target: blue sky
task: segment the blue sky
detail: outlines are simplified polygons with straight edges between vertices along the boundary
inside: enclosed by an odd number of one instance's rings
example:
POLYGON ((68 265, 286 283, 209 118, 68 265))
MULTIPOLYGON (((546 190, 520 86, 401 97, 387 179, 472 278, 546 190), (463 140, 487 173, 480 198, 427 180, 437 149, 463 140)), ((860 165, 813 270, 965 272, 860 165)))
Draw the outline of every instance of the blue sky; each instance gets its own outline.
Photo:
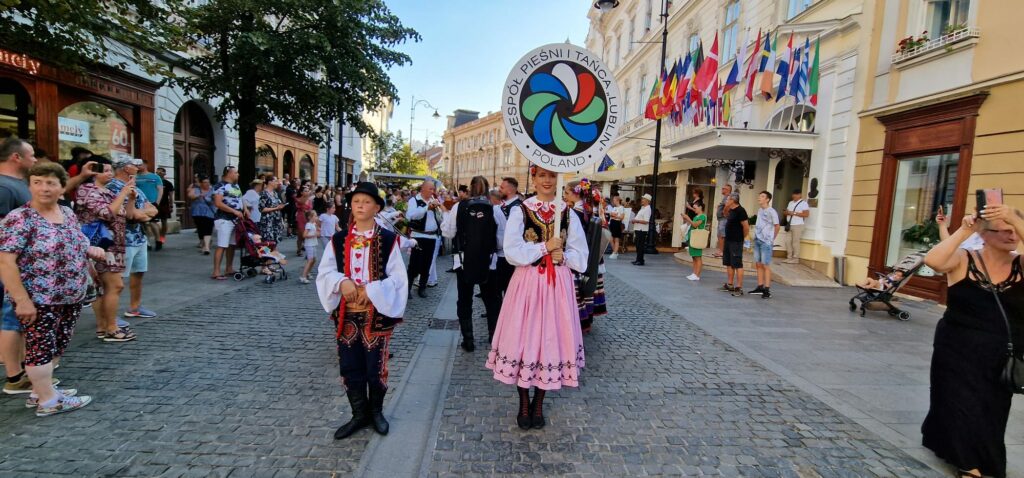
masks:
POLYGON ((446 116, 459 108, 479 111, 482 115, 498 109, 502 86, 511 68, 522 55, 540 45, 568 40, 577 45, 584 45, 589 23, 586 15, 593 2, 585 0, 386 0, 387 4, 406 26, 416 29, 422 37, 422 42, 403 45, 398 48, 412 56, 413 65, 394 69, 389 73, 399 92, 400 99, 390 123, 390 131, 402 130, 403 136, 408 136, 411 99, 425 99, 438 109, 441 119, 432 119, 433 110, 421 104, 416 110, 413 138, 421 142, 428 133, 432 142, 440 140, 446 125, 446 116))

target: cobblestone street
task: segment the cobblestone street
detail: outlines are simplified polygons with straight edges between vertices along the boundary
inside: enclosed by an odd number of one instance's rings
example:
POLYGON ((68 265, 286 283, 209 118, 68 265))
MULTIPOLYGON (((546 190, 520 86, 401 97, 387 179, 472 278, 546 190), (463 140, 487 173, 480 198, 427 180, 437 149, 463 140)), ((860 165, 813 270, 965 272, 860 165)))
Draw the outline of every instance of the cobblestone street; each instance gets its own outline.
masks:
MULTIPOLYGON (((252 280, 203 288, 208 258, 192 255, 190 236, 173 238, 170 249, 152 256, 154 286, 146 294, 160 296, 159 280, 185 281, 200 299, 183 295, 159 310, 161 317, 136 322, 140 340, 122 345, 104 344, 91 337, 92 313, 88 312, 58 375, 65 383, 95 397, 95 402, 82 411, 52 418, 35 418, 16 396, 0 400, 0 476, 356 476, 369 443, 399 439, 412 425, 395 416, 390 437, 383 438, 365 430, 342 442, 331 439, 334 429, 348 417, 348 406, 339 387, 331 326, 320 309, 313 288, 292 280, 269 285, 252 280)), ((590 476, 940 476, 933 470, 667 308, 648 299, 615 275, 608 275, 609 316, 599 319, 586 341, 587 365, 580 388, 552 393, 546 411, 550 424, 542 431, 521 432, 514 423, 514 389, 497 383, 483 366, 485 349, 469 354, 453 349, 451 367, 420 475, 436 476, 504 474, 590 476)), ((441 282, 428 299, 411 298, 405 324, 399 328, 392 346, 392 402, 427 331, 458 335, 442 301, 455 275, 439 273, 441 282)), ((478 344, 485 340, 485 320, 477 318, 478 344)), ((438 267, 440 273, 451 264, 446 257, 438 267)))

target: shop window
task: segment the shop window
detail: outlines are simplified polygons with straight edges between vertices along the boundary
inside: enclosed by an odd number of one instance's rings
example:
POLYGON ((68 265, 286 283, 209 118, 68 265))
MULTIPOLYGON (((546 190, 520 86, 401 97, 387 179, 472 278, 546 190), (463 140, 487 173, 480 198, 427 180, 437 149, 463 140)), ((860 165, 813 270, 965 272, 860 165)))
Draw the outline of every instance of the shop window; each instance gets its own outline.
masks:
POLYGON ((301 159, 299 165, 299 175, 300 179, 306 180, 307 179, 312 180, 313 176, 314 164, 309 154, 305 154, 301 159))
POLYGON ((959 153, 944 154, 921 156, 903 159, 898 162, 894 198, 893 202, 885 264, 892 265, 908 254, 926 249, 939 241, 938 226, 934 219, 940 206, 948 215, 953 209, 959 165, 959 153))
POLYGON ((967 27, 970 4, 970 0, 925 0, 923 31, 928 31, 927 36, 931 39, 935 39, 947 34, 967 27))
POLYGON ((35 111, 27 91, 18 82, 8 79, 0 79, 0 138, 6 138, 10 136, 16 136, 35 144, 36 129, 35 122, 35 111))
POLYGON ((256 163, 256 175, 267 173, 276 174, 276 157, 272 149, 267 144, 257 148, 256 163))
POLYGON ((812 5, 816 0, 789 0, 788 10, 787 14, 786 19, 791 19, 804 11, 812 5))
POLYGON ((730 60, 736 56, 738 45, 737 47, 739 27, 740 3, 738 0, 734 0, 727 5, 725 15, 725 20, 723 28, 723 38, 722 63, 730 60))
POLYGON ((70 150, 75 147, 86 147, 95 154, 105 156, 112 159, 122 156, 135 156, 134 145, 134 132, 128 122, 118 113, 105 105, 95 102, 87 101, 72 104, 63 109, 58 115, 59 139, 59 158, 70 158, 70 150))

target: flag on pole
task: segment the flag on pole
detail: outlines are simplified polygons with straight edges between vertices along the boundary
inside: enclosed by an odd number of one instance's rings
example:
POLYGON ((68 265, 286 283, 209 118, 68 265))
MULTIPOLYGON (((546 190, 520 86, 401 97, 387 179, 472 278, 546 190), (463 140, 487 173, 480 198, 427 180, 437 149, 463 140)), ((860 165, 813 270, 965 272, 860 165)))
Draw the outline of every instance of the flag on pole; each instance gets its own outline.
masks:
POLYGON ((726 80, 723 91, 728 91, 740 83, 741 79, 741 74, 744 70, 742 64, 746 57, 747 44, 749 41, 749 31, 747 31, 743 43, 741 44, 739 53, 734 59, 734 61, 726 80))
POLYGON ((820 36, 816 41, 813 61, 811 65, 808 80, 808 86, 809 100, 811 105, 816 106, 818 98, 819 76, 820 76, 819 67, 820 36))
POLYGON ((778 101, 787 94, 787 89, 790 72, 790 68, 793 62, 793 50, 792 46, 793 40, 793 35, 792 32, 786 48, 780 53, 778 66, 776 72, 780 77, 780 81, 776 96, 776 101, 778 101))
POLYGON ((797 58, 798 65, 794 74, 793 84, 791 90, 795 99, 796 103, 804 103, 808 100, 807 91, 807 87, 809 67, 809 51, 810 47, 808 39, 805 39, 805 44, 798 51, 797 58))
POLYGON ((598 172, 601 172, 611 170, 615 168, 614 161, 606 154, 603 159, 598 168, 598 172))
POLYGON ((653 120, 657 119, 658 110, 660 106, 660 101, 659 94, 661 90, 661 77, 656 77, 656 80, 652 88, 645 110, 645 118, 653 120))
POLYGON ((731 97, 728 93, 724 93, 722 101, 723 105, 723 111, 722 118, 725 125, 729 125, 731 120, 731 97))
POLYGON ((745 95, 748 100, 753 101, 753 91, 756 74, 762 57, 767 54, 761 42, 762 34, 761 30, 759 29, 757 40, 753 51, 748 62, 744 78, 747 82, 746 92, 745 95))
POLYGON ((718 55, 719 51, 718 42, 718 35, 716 31, 714 40, 708 55, 705 59, 696 75, 693 84, 698 91, 706 94, 713 83, 713 79, 718 76, 718 55))
MULTIPOLYGON (((767 50, 769 54, 763 60, 760 70, 762 74, 761 78, 760 91, 766 101, 773 98, 774 74, 776 58, 776 52, 778 48, 778 34, 776 34, 774 40, 767 50)), ((766 36, 766 46, 768 40, 766 36)))

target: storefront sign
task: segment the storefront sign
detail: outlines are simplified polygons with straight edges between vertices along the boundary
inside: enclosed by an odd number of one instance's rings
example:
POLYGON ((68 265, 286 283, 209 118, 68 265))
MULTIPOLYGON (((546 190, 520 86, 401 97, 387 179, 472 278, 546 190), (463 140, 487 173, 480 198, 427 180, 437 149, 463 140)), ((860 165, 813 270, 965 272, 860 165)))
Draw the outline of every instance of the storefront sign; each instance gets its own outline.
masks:
POLYGON ((131 138, 127 126, 118 119, 111 119, 108 124, 109 124, 111 134, 110 143, 110 148, 112 152, 120 152, 130 156, 131 152, 131 138))
POLYGON ((77 143, 90 144, 90 125, 88 122, 62 117, 58 117, 58 124, 59 140, 77 143))
POLYGON ((556 43, 540 47, 522 56, 508 76, 502 94, 503 119, 508 136, 520 151, 534 164, 558 172, 576 172, 598 163, 604 158, 619 132, 623 120, 618 87, 612 73, 597 56, 583 48, 565 43, 556 43))
POLYGON ((0 63, 11 66, 15 68, 26 72, 32 75, 34 75, 38 73, 41 63, 38 61, 24 54, 19 54, 0 49, 0 63))

